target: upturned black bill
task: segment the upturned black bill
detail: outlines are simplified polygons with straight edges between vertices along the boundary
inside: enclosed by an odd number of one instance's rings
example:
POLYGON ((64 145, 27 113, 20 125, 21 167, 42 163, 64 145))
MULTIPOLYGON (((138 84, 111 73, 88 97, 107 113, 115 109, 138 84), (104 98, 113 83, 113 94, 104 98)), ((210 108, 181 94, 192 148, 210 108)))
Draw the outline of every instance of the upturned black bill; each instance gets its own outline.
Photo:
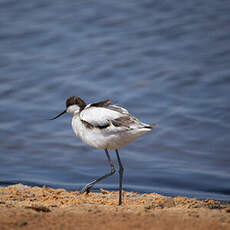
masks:
POLYGON ((53 118, 49 119, 49 120, 53 120, 57 118, 66 113, 66 110, 62 112, 53 118))

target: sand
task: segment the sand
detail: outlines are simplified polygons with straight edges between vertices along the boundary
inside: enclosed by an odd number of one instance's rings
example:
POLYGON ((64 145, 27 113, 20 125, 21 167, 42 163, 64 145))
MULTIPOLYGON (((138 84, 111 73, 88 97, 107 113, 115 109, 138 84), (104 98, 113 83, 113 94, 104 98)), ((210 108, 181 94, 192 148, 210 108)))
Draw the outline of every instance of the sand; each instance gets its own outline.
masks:
POLYGON ((17 229, 53 229, 57 230, 60 229, 64 230, 69 229, 98 229, 102 230, 107 229, 139 229, 174 230, 178 229, 209 230, 230 230, 230 204, 211 200, 203 200, 191 199, 184 197, 167 197, 156 193, 144 194, 140 194, 133 192, 123 192, 123 198, 124 202, 122 206, 118 206, 118 193, 103 190, 99 193, 93 193, 78 195, 78 192, 69 192, 64 189, 56 189, 44 187, 32 187, 19 184, 0 188, 0 230, 17 229))

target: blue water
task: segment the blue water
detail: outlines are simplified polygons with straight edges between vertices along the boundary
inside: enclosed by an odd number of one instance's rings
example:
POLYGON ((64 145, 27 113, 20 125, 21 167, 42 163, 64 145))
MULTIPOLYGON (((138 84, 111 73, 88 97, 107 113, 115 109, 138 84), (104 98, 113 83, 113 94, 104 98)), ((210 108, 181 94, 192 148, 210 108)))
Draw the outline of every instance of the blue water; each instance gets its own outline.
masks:
MULTIPOLYGON (((138 139, 120 150, 120 155, 125 169, 124 176, 124 190, 141 192, 157 192, 167 195, 186 195, 191 197, 230 200, 230 75, 230 1, 201 0, 187 1, 158 1, 154 0, 130 1, 108 1, 104 0, 90 1, 52 1, 0 0, 0 185, 19 183, 33 185, 59 187, 78 191, 88 182, 108 172, 109 168, 104 152, 86 145, 76 138, 71 127, 71 115, 66 115, 54 121, 47 120, 63 110, 66 98, 73 95, 80 96, 88 103, 110 98, 143 121, 160 124, 154 131, 138 139)), ((118 190, 118 175, 114 175, 95 186, 95 191, 101 187, 112 190, 118 190)), ((116 161, 115 153, 111 152, 112 159, 116 161)))

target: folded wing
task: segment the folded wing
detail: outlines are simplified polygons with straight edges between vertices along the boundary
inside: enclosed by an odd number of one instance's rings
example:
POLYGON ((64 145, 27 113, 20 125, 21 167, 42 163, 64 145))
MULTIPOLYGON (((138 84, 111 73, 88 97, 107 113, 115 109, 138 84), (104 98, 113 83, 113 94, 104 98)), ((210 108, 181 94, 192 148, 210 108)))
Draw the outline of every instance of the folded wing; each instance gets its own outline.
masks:
POLYGON ((109 109, 108 107, 86 106, 89 108, 84 109, 80 114, 80 119, 85 122, 86 122, 95 127, 100 127, 105 128, 109 126, 113 120, 115 120, 118 118, 122 117, 123 115, 121 112, 121 111, 109 109))
POLYGON ((88 105, 80 114, 80 118, 87 126, 92 128, 95 127, 103 129, 103 128, 112 127, 117 130, 137 129, 148 128, 146 129, 150 129, 155 126, 153 125, 146 124, 140 121, 136 118, 129 114, 129 112, 125 109, 121 107, 113 105, 109 105, 107 100, 99 104, 102 106, 103 104, 103 107, 98 106, 99 103, 88 105))

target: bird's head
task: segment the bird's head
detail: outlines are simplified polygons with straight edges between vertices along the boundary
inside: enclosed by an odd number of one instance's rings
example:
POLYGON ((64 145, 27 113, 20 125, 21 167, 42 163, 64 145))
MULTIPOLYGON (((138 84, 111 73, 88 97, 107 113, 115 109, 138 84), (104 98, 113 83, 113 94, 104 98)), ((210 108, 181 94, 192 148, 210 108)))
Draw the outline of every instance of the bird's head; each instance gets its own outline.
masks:
POLYGON ((69 113, 73 114, 78 113, 83 110, 86 106, 86 104, 80 97, 72 96, 70 97, 66 100, 66 109, 62 112, 53 118, 49 119, 52 120, 53 120, 57 118, 66 113, 69 113))

